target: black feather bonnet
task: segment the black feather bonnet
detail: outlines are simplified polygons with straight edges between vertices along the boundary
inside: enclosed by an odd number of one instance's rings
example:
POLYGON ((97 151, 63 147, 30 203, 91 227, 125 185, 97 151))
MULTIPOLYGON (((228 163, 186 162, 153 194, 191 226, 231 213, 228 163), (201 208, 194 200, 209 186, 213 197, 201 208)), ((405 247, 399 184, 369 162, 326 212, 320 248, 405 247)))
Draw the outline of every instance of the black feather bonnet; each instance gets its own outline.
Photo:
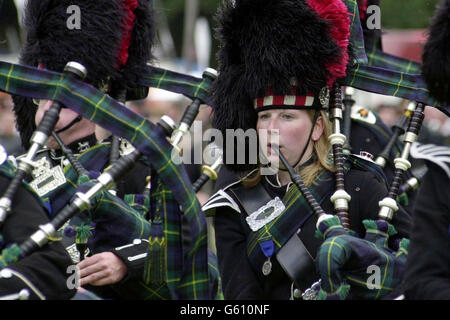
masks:
POLYGON ((422 60, 422 72, 428 88, 432 96, 442 103, 450 105, 450 0, 442 0, 438 5, 437 9, 432 19, 429 31, 429 37, 425 45, 422 60))
MULTIPOLYGON (((88 73, 86 81, 98 87, 108 84, 112 86, 118 83, 126 89, 137 87, 140 69, 154 58, 151 51, 153 46, 156 32, 153 9, 152 0, 29 0, 25 8, 24 17, 24 24, 27 35, 26 42, 20 53, 19 63, 35 67, 41 66, 46 69, 58 72, 62 72, 67 62, 74 61, 81 63, 86 67, 88 73), (74 24, 75 13, 79 15, 79 25, 74 24)), ((24 147, 28 148, 30 138, 35 128, 34 120, 36 109, 31 99, 17 96, 13 96, 17 125, 24 147)))
MULTIPOLYGON (((252 129, 256 128, 258 100, 265 109, 276 102, 277 97, 311 95, 317 97, 323 88, 331 87, 335 80, 344 76, 349 59, 348 48, 350 32, 350 21, 347 8, 341 0, 238 0, 225 1, 219 9, 216 18, 218 25, 216 33, 220 46, 218 53, 219 75, 213 86, 213 126, 221 131, 224 138, 228 129, 252 129), (267 100, 269 104, 261 102, 268 96, 268 92, 275 97, 267 100)), ((226 164, 232 171, 247 171, 255 166, 226 164)), ((315 104, 308 108, 321 107, 315 104)))

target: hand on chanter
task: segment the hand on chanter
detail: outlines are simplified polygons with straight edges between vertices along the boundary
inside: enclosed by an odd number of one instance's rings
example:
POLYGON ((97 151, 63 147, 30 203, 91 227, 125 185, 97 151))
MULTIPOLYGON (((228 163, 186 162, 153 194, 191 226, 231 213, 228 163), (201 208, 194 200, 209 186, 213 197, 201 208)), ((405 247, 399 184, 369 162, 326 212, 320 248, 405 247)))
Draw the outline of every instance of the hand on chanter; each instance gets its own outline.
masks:
POLYGON ((80 285, 82 286, 88 284, 99 286, 107 285, 116 283, 122 280, 127 275, 127 268, 123 261, 114 254, 110 252, 103 252, 86 258, 76 265, 80 268, 80 285))

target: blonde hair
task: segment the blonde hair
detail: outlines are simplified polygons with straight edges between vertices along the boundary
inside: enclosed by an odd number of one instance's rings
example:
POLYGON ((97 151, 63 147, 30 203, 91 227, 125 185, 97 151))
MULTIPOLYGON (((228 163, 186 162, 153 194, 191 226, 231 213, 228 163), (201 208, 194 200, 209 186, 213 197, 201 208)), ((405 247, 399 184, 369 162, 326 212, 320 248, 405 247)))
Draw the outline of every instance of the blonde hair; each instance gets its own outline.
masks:
MULTIPOLYGON (((322 110, 319 116, 322 117, 323 125, 323 132, 320 138, 313 144, 313 156, 315 156, 315 161, 311 164, 300 169, 297 166, 296 170, 300 175, 306 186, 310 186, 314 181, 322 170, 334 171, 334 165, 330 155, 331 145, 328 138, 331 133, 331 125, 327 113, 322 110)), ((252 187, 261 181, 261 175, 259 169, 254 173, 240 179, 245 187, 252 187)), ((314 120, 315 110, 307 110, 308 114, 312 122, 314 120)))
MULTIPOLYGON (((313 153, 316 159, 312 164, 305 167, 299 170, 297 168, 296 170, 301 176, 303 181, 307 186, 311 185, 316 178, 319 173, 324 169, 330 171, 334 171, 334 165, 332 160, 330 156, 331 145, 328 139, 331 133, 331 125, 328 117, 325 111, 320 111, 320 116, 322 117, 323 125, 323 132, 319 140, 314 143, 313 149, 313 153)), ((311 109, 308 113, 312 121, 313 120, 315 111, 311 109)))

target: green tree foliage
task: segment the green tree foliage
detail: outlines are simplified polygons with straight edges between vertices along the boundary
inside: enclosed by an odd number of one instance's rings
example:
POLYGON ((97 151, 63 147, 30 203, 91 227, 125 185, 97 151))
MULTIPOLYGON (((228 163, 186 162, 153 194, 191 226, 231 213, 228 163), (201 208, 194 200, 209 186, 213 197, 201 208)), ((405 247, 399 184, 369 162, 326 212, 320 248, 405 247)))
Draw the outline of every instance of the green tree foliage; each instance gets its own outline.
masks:
MULTIPOLYGON (((423 29, 428 28, 431 17, 439 0, 381 0, 381 24, 383 29, 423 29)), ((174 39, 176 48, 177 55, 181 56, 181 46, 182 48, 184 12, 186 0, 159 0, 160 9, 167 17, 172 35, 174 39)), ((222 0, 199 0, 199 16, 207 17, 211 28, 215 28, 214 15, 222 0)), ((212 47, 211 66, 216 68, 215 54, 217 50, 217 43, 213 38, 212 47)))
POLYGON ((423 29, 428 28, 430 19, 434 12, 436 5, 440 0, 381 0, 381 21, 383 29, 423 29))
MULTIPOLYGON (((175 43, 175 48, 177 56, 181 56, 183 33, 183 27, 185 4, 186 0, 159 0, 160 8, 158 8, 159 11, 165 14, 168 20, 171 33, 175 43)), ((211 28, 215 28, 214 16, 218 7, 222 0, 199 0, 199 15, 207 18, 211 28)), ((212 41, 211 60, 211 67, 216 68, 217 66, 215 56, 217 49, 217 43, 213 37, 213 30, 211 30, 212 41)))
MULTIPOLYGON (((220 0, 199 0, 199 2, 200 10, 209 11, 211 12, 216 10, 220 2, 220 0)), ((184 8, 185 0, 161 0, 165 7, 174 10, 181 10, 181 12, 184 8)))

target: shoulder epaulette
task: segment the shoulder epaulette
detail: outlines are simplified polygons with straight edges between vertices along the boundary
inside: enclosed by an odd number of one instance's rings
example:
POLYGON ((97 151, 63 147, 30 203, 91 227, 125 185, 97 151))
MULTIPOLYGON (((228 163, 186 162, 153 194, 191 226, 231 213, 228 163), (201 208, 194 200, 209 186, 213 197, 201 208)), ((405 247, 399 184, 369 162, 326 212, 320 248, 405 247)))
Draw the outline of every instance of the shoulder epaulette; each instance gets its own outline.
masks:
POLYGON ((379 180, 384 181, 387 185, 387 179, 383 171, 380 166, 373 161, 370 157, 359 155, 354 154, 350 154, 345 156, 347 161, 349 162, 351 166, 360 170, 366 171, 370 172, 376 176, 379 180))
POLYGON ((226 191, 226 190, 239 183, 240 183, 240 180, 238 180, 221 189, 211 196, 208 200, 202 207, 202 211, 206 213, 207 211, 212 209, 215 208, 227 206, 231 208, 239 213, 241 213, 241 211, 238 205, 234 200, 226 191))
POLYGON ((450 179, 450 148, 445 146, 440 146, 431 144, 427 144, 413 143, 410 152, 411 157, 418 159, 421 159, 429 161, 441 167, 446 173, 450 179))

